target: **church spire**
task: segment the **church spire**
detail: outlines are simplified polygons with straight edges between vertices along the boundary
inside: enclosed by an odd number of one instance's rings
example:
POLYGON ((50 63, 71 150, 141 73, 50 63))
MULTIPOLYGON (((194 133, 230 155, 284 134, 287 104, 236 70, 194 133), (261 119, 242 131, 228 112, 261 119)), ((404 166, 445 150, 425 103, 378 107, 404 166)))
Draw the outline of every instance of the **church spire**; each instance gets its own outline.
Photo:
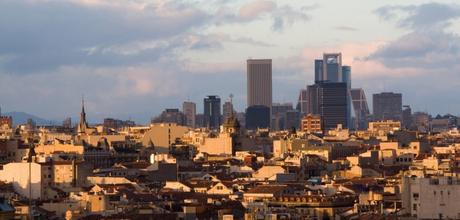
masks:
POLYGON ((81 106, 82 106, 81 114, 85 114, 84 103, 84 97, 82 94, 82 99, 81 104, 82 102, 81 106))
POLYGON ((86 120, 86 115, 84 105, 84 98, 82 95, 82 102, 81 107, 82 107, 80 115, 80 119, 78 127, 78 133, 85 133, 86 131, 87 126, 88 128, 86 120))

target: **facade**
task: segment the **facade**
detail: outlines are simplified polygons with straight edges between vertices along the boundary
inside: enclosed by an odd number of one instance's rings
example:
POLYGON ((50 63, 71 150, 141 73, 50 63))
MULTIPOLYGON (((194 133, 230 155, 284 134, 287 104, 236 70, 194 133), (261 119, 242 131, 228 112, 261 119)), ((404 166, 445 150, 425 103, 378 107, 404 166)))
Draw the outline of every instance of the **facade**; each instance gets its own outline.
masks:
POLYGON ((351 96, 353 108, 354 109, 355 121, 354 128, 360 130, 366 129, 368 121, 367 120, 369 116, 370 113, 368 105, 364 91, 362 88, 358 88, 354 89, 351 89, 351 96))
POLYGON ((368 131, 372 132, 376 134, 380 134, 380 136, 385 135, 390 132, 393 132, 401 129, 401 123, 400 121, 386 120, 388 121, 383 121, 369 122, 368 129, 368 131))
POLYGON ((230 101, 228 101, 223 104, 223 119, 224 121, 229 118, 235 113, 232 102, 230 101))
POLYGON ((221 100, 218 96, 212 95, 214 96, 207 96, 204 100, 204 126, 210 129, 218 129, 220 125, 221 111, 221 100))
POLYGON ((296 108, 299 112, 300 112, 301 116, 306 115, 308 111, 308 93, 307 89, 301 89, 299 94, 298 101, 296 108))
POLYGON ((181 138, 185 133, 189 131, 189 127, 181 126, 175 124, 164 123, 160 124, 152 124, 150 128, 144 135, 141 139, 142 146, 147 147, 154 147, 155 152, 164 153, 169 153, 170 146, 174 143, 177 138, 181 138))
POLYGON ((402 93, 384 92, 385 93, 373 94, 373 119, 377 121, 382 120, 393 120, 402 121, 402 93))
POLYGON ((185 125, 192 128, 196 127, 196 104, 193 102, 183 102, 182 109, 182 111, 185 116, 185 125))
POLYGON ((402 115, 402 126, 407 129, 410 129, 412 126, 412 121, 413 123, 412 116, 412 111, 409 105, 405 105, 403 106, 402 115))
POLYGON ((285 126, 285 129, 291 129, 293 128, 298 129, 300 126, 300 113, 296 110, 290 110, 285 113, 285 118, 284 122, 285 126))
POLYGON ((460 219, 460 207, 458 204, 458 199, 460 196, 460 179, 453 177, 433 177, 429 178, 411 177, 403 177, 402 184, 402 191, 401 195, 402 199, 402 212, 410 215, 418 219, 460 219))
POLYGON ((351 91, 351 66, 342 66, 342 82, 346 83, 347 87, 347 123, 351 128, 352 118, 352 110, 351 91))
MULTIPOLYGON (((315 84, 334 83, 345 83, 347 91, 346 92, 346 123, 342 124, 345 126, 350 126, 352 122, 352 112, 351 89, 351 66, 342 66, 342 53, 323 53, 323 60, 315 60, 315 84)), ((319 100, 316 98, 319 94, 313 94, 317 92, 311 90, 315 88, 307 88, 307 97, 308 101, 306 113, 311 114, 319 114, 314 109, 319 110, 319 100)))
MULTIPOLYGON (((105 118, 103 124, 104 127, 106 128, 117 129, 125 127, 128 127, 135 126, 135 122, 133 121, 127 120, 125 121, 117 119, 111 118, 105 118)), ((68 123, 67 120, 64 127, 68 126, 69 128, 71 125, 71 121, 69 117, 68 119, 68 123)))
POLYGON ((338 82, 343 82, 342 79, 342 57, 341 53, 324 53, 323 56, 323 65, 322 77, 323 77, 321 81, 338 82))
POLYGON ((266 106, 262 105, 255 105, 257 106, 252 106, 247 108, 246 111, 246 128, 252 130, 254 130, 258 128, 270 128, 270 108, 266 106))
POLYGON ((2 127, 6 125, 8 128, 12 128, 13 126, 13 121, 11 116, 1 116, 0 114, 0 127, 2 127))
POLYGON ((273 103, 272 108, 271 126, 272 130, 283 130, 287 128, 286 123, 286 115, 288 111, 294 111, 292 103, 273 103))
POLYGON ((308 87, 310 100, 312 100, 309 105, 309 114, 319 114, 322 121, 321 126, 324 130, 328 130, 336 128, 339 123, 346 128, 348 127, 348 114, 347 83, 339 83, 321 82, 314 85, 308 87))
POLYGON ((248 59, 247 62, 247 98, 248 100, 247 107, 258 105, 262 105, 271 108, 272 102, 272 59, 248 59))
POLYGON ((309 114, 305 116, 304 116, 301 121, 301 129, 303 132, 312 133, 319 133, 322 131, 321 126, 321 120, 320 115, 315 115, 309 114))
POLYGON ((319 59, 317 59, 314 61, 315 71, 315 83, 323 81, 323 60, 319 59))

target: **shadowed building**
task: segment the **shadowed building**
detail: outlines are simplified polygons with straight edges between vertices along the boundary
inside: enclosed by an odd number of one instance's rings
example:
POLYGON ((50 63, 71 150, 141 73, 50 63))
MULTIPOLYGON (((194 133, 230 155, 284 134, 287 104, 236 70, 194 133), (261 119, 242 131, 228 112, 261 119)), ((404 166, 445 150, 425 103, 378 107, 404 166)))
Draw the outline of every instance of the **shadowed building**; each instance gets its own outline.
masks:
POLYGON ((250 130, 254 130, 258 128, 270 128, 270 108, 266 106, 262 105, 256 105, 254 106, 248 107, 246 110, 246 128, 250 130))
POLYGON ((186 101, 188 102, 183 102, 182 109, 183 113, 185 116, 185 125, 192 128, 196 127, 196 105, 194 102, 190 102, 186 101))
POLYGON ((217 96, 213 95, 215 96, 207 96, 204 100, 204 126, 210 129, 218 129, 220 125, 221 111, 221 99, 217 96))
POLYGON ((320 115, 322 122, 321 126, 323 130, 327 130, 336 128, 339 123, 344 127, 348 127, 348 112, 347 108, 348 104, 347 95, 347 83, 341 83, 319 82, 314 85, 308 86, 308 95, 309 100, 313 100, 309 104, 309 114, 316 114, 320 115))
POLYGON ((393 120, 402 121, 402 93, 385 92, 377 94, 373 94, 373 119, 377 121, 386 120, 393 120))

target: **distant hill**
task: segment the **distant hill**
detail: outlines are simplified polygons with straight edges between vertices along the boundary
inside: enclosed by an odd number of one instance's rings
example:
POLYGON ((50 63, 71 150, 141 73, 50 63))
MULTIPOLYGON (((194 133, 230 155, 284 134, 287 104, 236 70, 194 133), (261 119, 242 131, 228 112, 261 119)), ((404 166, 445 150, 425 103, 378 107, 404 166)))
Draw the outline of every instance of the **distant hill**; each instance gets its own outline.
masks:
POLYGON ((26 123, 28 119, 30 119, 34 120, 37 125, 54 125, 58 124, 58 122, 41 118, 37 116, 28 113, 22 112, 6 112, 1 115, 10 116, 13 118, 13 124, 15 125, 24 124, 26 123))

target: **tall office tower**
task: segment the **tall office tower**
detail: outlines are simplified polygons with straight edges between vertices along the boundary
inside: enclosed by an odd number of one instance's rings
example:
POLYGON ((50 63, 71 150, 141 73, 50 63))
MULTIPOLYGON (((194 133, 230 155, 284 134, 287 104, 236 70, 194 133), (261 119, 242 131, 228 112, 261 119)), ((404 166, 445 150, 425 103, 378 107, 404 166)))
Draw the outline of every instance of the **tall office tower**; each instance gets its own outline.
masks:
POLYGON ((324 53, 323 56, 323 66, 322 77, 322 81, 337 82, 343 82, 342 79, 342 57, 341 53, 324 53))
POLYGON ((220 125, 221 111, 221 100, 218 96, 212 95, 214 96, 207 96, 204 100, 204 126, 210 129, 218 129, 220 125))
POLYGON ((298 101, 296 108, 302 116, 306 115, 308 111, 308 96, 307 89, 302 89, 299 94, 298 101))
POLYGON ((308 86, 309 94, 309 99, 314 101, 309 107, 309 114, 316 114, 320 115, 321 121, 321 126, 323 130, 328 130, 336 128, 339 123, 344 127, 348 127, 347 110, 347 83, 341 83, 319 82, 314 85, 308 86))
POLYGON ((412 126, 412 113, 411 109, 409 105, 405 105, 403 106, 402 115, 402 127, 406 129, 410 129, 412 126))
POLYGON ((315 71, 315 83, 323 81, 323 60, 317 59, 314 61, 315 71))
POLYGON ((384 92, 377 94, 373 94, 373 113, 374 120, 391 120, 402 121, 402 93, 384 92))
POLYGON ((355 129, 362 130, 367 129, 368 119, 370 113, 365 94, 363 89, 361 88, 354 88, 356 89, 351 89, 351 98, 353 106, 355 118, 355 126, 354 124, 355 129))
POLYGON ((322 83, 320 82, 318 82, 313 85, 311 85, 307 86, 307 97, 308 101, 307 106, 307 114, 319 114, 319 106, 318 87, 318 83, 322 83))
POLYGON ((235 113, 232 102, 230 101, 226 101, 223 105, 223 118, 225 122, 226 120, 226 119, 230 118, 235 113))
POLYGON ((183 113, 185 116, 185 125, 192 128, 196 127, 196 105, 194 102, 190 102, 186 101, 187 102, 183 102, 182 109, 183 113))
POLYGON ((351 91, 351 66, 342 66, 342 82, 346 83, 347 85, 347 123, 351 128, 352 118, 352 110, 351 91))
POLYGON ((253 105, 255 106, 251 106, 246 109, 246 128, 250 130, 254 130, 260 128, 270 128, 270 108, 266 106, 262 105, 253 105))
POLYGON ((323 53, 323 60, 315 59, 315 83, 323 82, 327 82, 334 83, 342 82, 347 84, 347 124, 351 126, 352 114, 352 106, 350 90, 351 90, 351 66, 342 66, 342 53, 323 53))
POLYGON ((247 107, 258 105, 268 106, 271 110, 272 102, 272 59, 248 59, 247 62, 247 107))

